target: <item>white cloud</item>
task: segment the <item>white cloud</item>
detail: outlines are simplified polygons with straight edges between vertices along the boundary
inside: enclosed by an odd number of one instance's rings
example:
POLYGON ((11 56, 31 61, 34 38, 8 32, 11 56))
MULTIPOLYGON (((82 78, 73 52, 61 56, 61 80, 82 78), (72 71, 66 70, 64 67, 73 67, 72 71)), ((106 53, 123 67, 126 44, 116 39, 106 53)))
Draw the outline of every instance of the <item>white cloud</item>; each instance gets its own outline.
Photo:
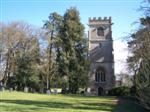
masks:
POLYGON ((113 45, 114 49, 114 53, 115 67, 115 74, 116 74, 123 72, 127 72, 127 65, 126 60, 127 58, 129 53, 128 52, 128 48, 127 43, 123 42, 119 40, 115 41, 114 42, 114 47, 113 45))

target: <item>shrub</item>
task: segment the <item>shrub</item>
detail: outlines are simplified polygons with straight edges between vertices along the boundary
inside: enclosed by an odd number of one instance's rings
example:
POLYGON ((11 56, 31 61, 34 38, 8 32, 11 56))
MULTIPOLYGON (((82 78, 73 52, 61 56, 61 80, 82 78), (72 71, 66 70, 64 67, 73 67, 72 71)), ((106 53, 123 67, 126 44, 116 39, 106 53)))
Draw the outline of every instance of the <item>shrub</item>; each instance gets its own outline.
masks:
POLYGON ((116 87, 112 89, 108 92, 108 95, 115 96, 130 96, 130 88, 125 86, 120 86, 122 87, 116 87))
POLYGON ((130 92, 131 96, 134 96, 135 98, 136 92, 137 91, 135 86, 133 86, 130 88, 130 92))

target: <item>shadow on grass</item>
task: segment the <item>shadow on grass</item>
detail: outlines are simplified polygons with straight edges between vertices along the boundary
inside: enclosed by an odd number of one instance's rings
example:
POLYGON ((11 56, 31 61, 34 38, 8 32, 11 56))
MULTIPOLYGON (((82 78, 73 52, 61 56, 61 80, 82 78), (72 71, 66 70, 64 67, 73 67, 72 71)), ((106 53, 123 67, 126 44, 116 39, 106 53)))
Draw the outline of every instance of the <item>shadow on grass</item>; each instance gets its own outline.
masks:
MULTIPOLYGON (((0 110, 2 111, 0 112, 8 112, 6 111, 11 112, 33 112, 41 110, 43 110, 43 108, 39 107, 30 107, 22 106, 24 107, 20 106, 22 107, 15 106, 3 105, 0 110)), ((1 106, 1 105, 0 104, 0 106, 1 106)))
POLYGON ((71 104, 67 103, 56 102, 52 102, 38 101, 24 100, 1 100, 1 102, 5 103, 9 103, 23 105, 33 105, 38 107, 42 107, 55 108, 66 108, 71 106, 71 104))
POLYGON ((135 102, 128 99, 127 100, 125 99, 119 99, 118 105, 111 111, 114 112, 148 112, 148 111, 144 109, 144 108, 137 104, 135 104, 135 102))
POLYGON ((117 97, 115 96, 108 96, 110 97, 106 96, 89 96, 78 94, 63 94, 63 96, 65 96, 73 98, 98 98, 109 99, 113 99, 117 97))
MULTIPOLYGON (((23 100, 1 100, 2 103, 11 104, 9 103, 14 104, 19 104, 14 108, 12 106, 12 110, 16 111, 14 109, 18 109, 18 111, 20 112, 24 112, 26 110, 22 110, 21 106, 23 106, 31 110, 39 110, 44 109, 42 110, 49 109, 55 109, 53 108, 58 109, 77 109, 86 110, 84 111, 89 110, 93 111, 95 110, 108 111, 112 111, 112 109, 113 109, 115 105, 106 103, 91 103, 81 102, 73 104, 74 103, 64 103, 60 102, 56 101, 58 102, 49 101, 45 102, 46 101, 39 101, 23 100), (27 106, 28 104, 29 108, 25 106, 27 106), (22 111, 19 110, 20 108, 22 111)), ((7 105, 3 105, 6 106, 6 107, 2 107, 5 108, 6 108, 7 110, 7 105)))
POLYGON ((112 111, 112 109, 117 105, 110 103, 109 105, 108 101, 106 104, 106 102, 94 103, 92 103, 88 102, 90 103, 83 102, 85 103, 81 103, 86 107, 79 107, 77 108, 83 109, 88 108, 88 110, 92 109, 95 110, 108 111, 112 111), (90 108, 90 106, 91 106, 91 107, 90 108))

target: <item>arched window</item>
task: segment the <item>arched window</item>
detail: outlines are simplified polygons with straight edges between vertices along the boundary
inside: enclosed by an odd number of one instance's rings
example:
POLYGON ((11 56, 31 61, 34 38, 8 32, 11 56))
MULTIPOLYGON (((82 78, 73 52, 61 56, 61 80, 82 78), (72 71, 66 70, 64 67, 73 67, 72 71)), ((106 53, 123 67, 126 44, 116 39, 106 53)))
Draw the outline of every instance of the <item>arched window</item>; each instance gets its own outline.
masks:
POLYGON ((105 72, 102 70, 98 70, 100 71, 96 71, 95 76, 95 81, 99 83, 100 82, 105 82, 105 72))
POLYGON ((104 29, 101 27, 100 26, 97 30, 97 35, 100 36, 104 36, 104 29))

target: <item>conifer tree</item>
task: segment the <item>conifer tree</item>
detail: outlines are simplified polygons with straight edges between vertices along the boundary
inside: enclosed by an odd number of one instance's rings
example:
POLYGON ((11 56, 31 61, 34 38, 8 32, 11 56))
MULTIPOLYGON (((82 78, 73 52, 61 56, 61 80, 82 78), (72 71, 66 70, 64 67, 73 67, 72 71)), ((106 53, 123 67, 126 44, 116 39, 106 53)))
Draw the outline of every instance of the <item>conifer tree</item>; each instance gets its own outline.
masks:
POLYGON ((65 70, 66 75, 68 78, 69 92, 72 93, 77 93, 78 90, 84 80, 87 80, 88 74, 88 73, 84 71, 87 71, 87 68, 85 67, 88 67, 86 55, 87 49, 87 47, 85 43, 86 42, 84 36, 84 27, 82 23, 80 21, 79 13, 76 8, 72 8, 71 6, 71 8, 67 10, 63 17, 62 27, 60 33, 61 38, 62 42, 63 57, 65 68, 66 72, 65 70))

